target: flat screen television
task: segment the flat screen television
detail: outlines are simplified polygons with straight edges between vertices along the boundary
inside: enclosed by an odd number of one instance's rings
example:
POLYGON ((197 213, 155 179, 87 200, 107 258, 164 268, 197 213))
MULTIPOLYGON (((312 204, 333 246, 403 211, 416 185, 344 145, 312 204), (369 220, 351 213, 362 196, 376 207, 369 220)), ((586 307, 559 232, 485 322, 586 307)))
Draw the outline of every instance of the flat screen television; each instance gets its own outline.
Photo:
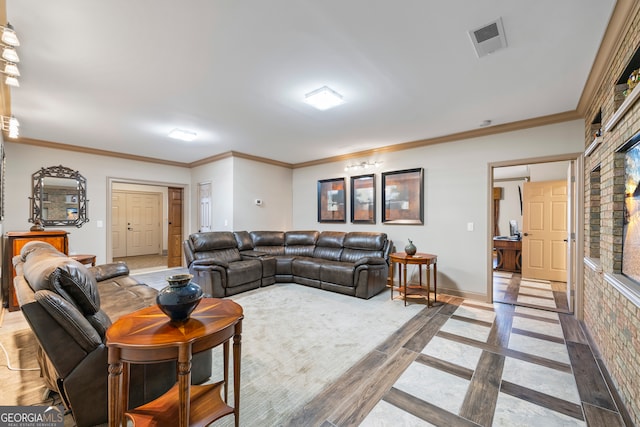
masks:
POLYGON ((623 229, 622 274, 640 283, 640 174, 640 131, 623 145, 619 151, 623 151, 625 155, 625 196, 623 229))

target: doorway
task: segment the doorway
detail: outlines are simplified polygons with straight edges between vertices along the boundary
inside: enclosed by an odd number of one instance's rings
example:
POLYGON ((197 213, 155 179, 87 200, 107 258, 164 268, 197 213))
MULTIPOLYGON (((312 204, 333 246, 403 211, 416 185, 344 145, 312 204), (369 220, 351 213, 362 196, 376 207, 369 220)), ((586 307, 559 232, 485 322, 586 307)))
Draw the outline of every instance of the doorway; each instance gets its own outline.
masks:
POLYGON ((184 186, 164 183, 153 183, 114 179, 108 179, 109 183, 108 190, 110 194, 107 210, 109 214, 106 223, 109 231, 107 235, 107 260, 126 262, 130 270, 138 273, 183 266, 182 244, 184 229, 184 186))
POLYGON ((488 285, 491 302, 501 302, 514 305, 566 313, 574 312, 580 293, 576 286, 579 282, 575 272, 579 258, 576 249, 582 247, 576 240, 581 238, 575 232, 581 221, 577 207, 582 205, 576 200, 581 192, 575 190, 582 187, 582 178, 575 173, 582 161, 580 154, 559 157, 498 163, 490 166, 491 202, 489 255, 490 263, 488 285), (549 223, 557 234, 543 235, 541 229, 532 230, 538 227, 549 227, 549 223), (550 208, 544 208, 543 193, 551 197, 550 208), (552 271, 551 275, 538 274, 538 270, 552 271))

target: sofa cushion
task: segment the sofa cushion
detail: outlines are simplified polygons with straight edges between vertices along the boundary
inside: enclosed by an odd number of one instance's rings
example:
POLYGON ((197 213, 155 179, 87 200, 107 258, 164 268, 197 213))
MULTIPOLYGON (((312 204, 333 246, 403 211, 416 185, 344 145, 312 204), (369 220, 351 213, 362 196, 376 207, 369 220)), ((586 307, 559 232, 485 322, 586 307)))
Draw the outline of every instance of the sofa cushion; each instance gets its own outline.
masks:
POLYGON ((52 291, 46 290, 40 290, 35 293, 35 299, 65 330, 86 352, 89 352, 98 346, 102 344, 102 339, 86 318, 71 304, 52 291))
POLYGON ((294 276, 317 280, 320 280, 320 267, 323 261, 323 260, 315 258, 309 257, 295 257, 292 262, 292 273, 294 276))
POLYGON ((22 267, 24 276, 34 292, 43 289, 51 290, 59 294, 69 302, 73 304, 85 314, 92 315, 100 309, 100 299, 95 279, 85 266, 78 262, 65 256, 53 255, 47 248, 41 249, 29 250, 25 257, 21 254, 25 260, 22 267))
POLYGON ((354 262, 367 257, 384 257, 384 249, 387 239, 387 235, 384 233, 360 232, 349 232, 345 237, 343 245, 344 245, 344 249, 339 260, 347 262, 354 262))
POLYGON ((53 283, 54 288, 63 296, 65 294, 59 290, 63 290, 72 297, 84 314, 88 315, 95 314, 100 308, 100 298, 95 278, 91 275, 86 267, 80 263, 69 258, 68 261, 56 268, 52 274, 50 279, 53 283))
POLYGON ((257 281, 261 281, 262 277, 262 264, 260 260, 256 259, 247 260, 230 263, 227 269, 227 286, 229 288, 257 281))
POLYGON ((254 250, 267 253, 271 255, 284 255, 285 233, 281 231, 252 231, 250 233, 254 246, 254 250))
POLYGON ((349 262, 329 261, 320 265, 320 281, 351 287, 354 287, 354 264, 349 262))
POLYGON ((319 231, 290 231, 285 233, 285 255, 294 255, 312 257, 319 234, 319 231))
POLYGON ((221 231, 217 232, 206 232, 194 233, 189 236, 194 252, 204 252, 232 248, 237 248, 237 242, 233 232, 228 232, 221 231))
POLYGON ((346 233, 342 232, 328 231, 324 231, 320 233, 317 241, 313 256, 316 258, 331 260, 339 260, 343 249, 343 243, 346 233))
POLYGON ((245 231, 234 232, 234 234, 239 252, 240 251, 253 250, 253 241, 249 232, 245 231))

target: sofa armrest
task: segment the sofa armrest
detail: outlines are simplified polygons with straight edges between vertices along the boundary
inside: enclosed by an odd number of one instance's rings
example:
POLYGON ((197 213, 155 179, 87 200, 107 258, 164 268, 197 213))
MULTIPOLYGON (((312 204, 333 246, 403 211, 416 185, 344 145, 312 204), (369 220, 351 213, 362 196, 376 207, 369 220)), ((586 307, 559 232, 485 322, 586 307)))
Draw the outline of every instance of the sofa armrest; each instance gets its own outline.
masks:
POLYGON ((227 268, 229 267, 229 263, 227 262, 212 258, 210 258, 206 259, 194 260, 191 266, 218 266, 226 269, 227 268))
POLYGON ((116 262, 90 267, 88 269, 94 276, 97 282, 99 282, 110 279, 115 277, 124 276, 129 274, 129 269, 126 263, 122 262, 116 262))
POLYGON ((354 264, 354 266, 367 265, 377 265, 386 264, 386 262, 384 258, 380 257, 365 257, 358 259, 354 264))

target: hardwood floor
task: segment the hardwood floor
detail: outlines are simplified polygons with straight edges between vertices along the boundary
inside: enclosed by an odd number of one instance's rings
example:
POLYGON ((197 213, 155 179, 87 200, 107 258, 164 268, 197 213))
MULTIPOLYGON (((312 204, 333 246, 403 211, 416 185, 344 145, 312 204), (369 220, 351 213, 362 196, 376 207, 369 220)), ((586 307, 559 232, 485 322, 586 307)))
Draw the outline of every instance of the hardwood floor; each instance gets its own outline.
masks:
MULTIPOLYGON (((414 317, 297 412, 286 425, 334 427, 339 426, 529 426, 632 426, 599 356, 593 352, 589 337, 575 317, 555 310, 550 306, 543 310, 503 303, 490 304, 444 295, 438 295, 439 304, 429 308, 425 307, 414 317)), ((540 298, 543 304, 557 303, 561 298, 549 298, 548 292, 557 292, 533 287, 525 298, 540 298)), ((66 416, 65 426, 73 426, 72 417, 66 416)))
POLYGON ((564 425, 589 426, 617 426, 632 425, 624 409, 618 406, 611 384, 592 351, 585 333, 573 316, 558 312, 500 303, 489 304, 447 296, 438 297, 442 305, 426 308, 302 409, 289 422, 289 426, 462 426, 564 425))

